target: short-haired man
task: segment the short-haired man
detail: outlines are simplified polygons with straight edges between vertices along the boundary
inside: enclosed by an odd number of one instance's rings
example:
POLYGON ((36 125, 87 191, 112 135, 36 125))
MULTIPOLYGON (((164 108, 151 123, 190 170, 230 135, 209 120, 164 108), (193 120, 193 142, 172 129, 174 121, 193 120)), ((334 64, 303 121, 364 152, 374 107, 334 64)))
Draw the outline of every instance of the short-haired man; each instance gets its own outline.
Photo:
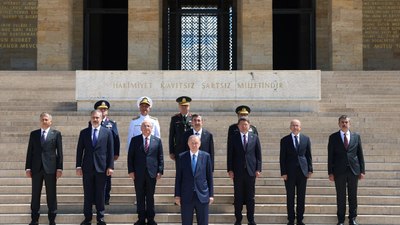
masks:
POLYGON ((240 132, 236 132, 229 140, 228 144, 227 163, 227 169, 229 177, 233 180, 234 186, 234 200, 235 216, 236 220, 235 225, 241 225, 243 204, 246 203, 248 225, 255 225, 254 215, 255 205, 255 181, 261 174, 262 162, 261 145, 258 136, 253 133, 249 132, 250 126, 250 122, 247 117, 243 117, 238 120, 238 127, 240 132))
POLYGON ((358 180, 364 179, 365 173, 365 166, 363 152, 360 135, 350 131, 350 119, 347 115, 343 115, 338 118, 338 123, 340 130, 330 135, 328 145, 328 168, 329 180, 335 182, 337 202, 337 211, 338 225, 344 225, 346 210, 346 188, 348 193, 349 213, 349 225, 357 225, 356 216, 357 218, 357 198, 358 180))
POLYGON ((40 114, 40 129, 35 130, 30 133, 29 144, 28 143, 25 169, 27 177, 32 179, 31 217, 31 221, 30 225, 37 225, 39 219, 40 201, 43 181, 45 181, 46 194, 48 210, 49 225, 56 225, 55 220, 57 212, 57 206, 56 187, 57 179, 62 176, 63 164, 63 158, 62 139, 61 132, 51 128, 52 122, 52 116, 48 113, 44 112, 40 114))
MULTIPOLYGON (((102 117, 101 126, 111 130, 113 135, 114 147, 114 161, 115 161, 119 158, 120 148, 120 140, 117 125, 117 123, 108 117, 108 113, 110 108, 110 104, 108 101, 104 100, 100 100, 94 104, 94 109, 100 110, 102 113, 102 117)), ((111 176, 107 176, 106 178, 105 195, 105 205, 109 205, 110 199, 111 186, 112 186, 111 180, 111 176)))

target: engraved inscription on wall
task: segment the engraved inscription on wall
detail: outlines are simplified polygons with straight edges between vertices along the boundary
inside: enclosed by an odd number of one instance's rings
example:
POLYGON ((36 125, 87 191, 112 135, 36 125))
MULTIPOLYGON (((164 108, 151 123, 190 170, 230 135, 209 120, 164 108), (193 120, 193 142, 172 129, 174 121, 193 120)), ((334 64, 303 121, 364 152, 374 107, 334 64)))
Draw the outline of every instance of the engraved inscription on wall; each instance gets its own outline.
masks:
POLYGON ((10 69, 17 70, 25 70, 29 69, 33 70, 36 69, 37 49, 36 45, 37 43, 37 29, 38 7, 38 0, 0 0, 0 53, 2 56, 0 60, 0 70, 6 70, 10 69))
POLYGON ((400 43, 400 0, 363 0, 363 38, 364 60, 364 70, 384 70, 399 69, 400 67, 399 63, 400 43))

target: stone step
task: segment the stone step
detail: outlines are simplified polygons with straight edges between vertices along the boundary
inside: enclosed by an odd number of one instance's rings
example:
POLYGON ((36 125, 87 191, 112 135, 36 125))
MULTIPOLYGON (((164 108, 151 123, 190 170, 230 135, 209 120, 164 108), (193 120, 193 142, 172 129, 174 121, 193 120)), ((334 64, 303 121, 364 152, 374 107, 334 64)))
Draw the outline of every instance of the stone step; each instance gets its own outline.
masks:
MULTIPOLYGON (((381 225, 395 225, 399 220, 400 216, 396 215, 376 215, 360 214, 357 219, 360 224, 381 225)), ((287 224, 287 218, 286 214, 260 214, 256 212, 255 217, 256 222, 261 225, 263 224, 267 225, 274 224, 287 224)), ((304 220, 305 224, 318 224, 322 225, 331 224, 337 224, 336 215, 330 214, 306 214, 304 220)), ((106 212, 105 219, 110 224, 131 224, 137 220, 137 214, 107 214, 106 212)), ((30 220, 30 214, 17 214, 18 216, 11 214, 0 214, 0 224, 27 224, 30 220)), ((219 213, 213 214, 212 212, 209 216, 209 220, 210 224, 233 224, 234 220, 234 215, 231 213, 219 213)), ((180 223, 180 213, 157 213, 155 219, 160 224, 176 224, 180 223)), ((80 214, 61 214, 57 216, 57 224, 79 224, 84 218, 81 212, 80 214)), ((48 219, 44 216, 41 216, 39 223, 46 223, 48 219)), ((243 223, 246 223, 245 215, 243 221, 243 223)), ((93 219, 92 223, 96 223, 95 219, 93 219)))
MULTIPOLYGON (((360 213, 372 215, 381 215, 400 214, 400 206, 377 206, 363 205, 359 204, 358 206, 360 213)), ((136 206, 132 203, 117 203, 111 202, 110 205, 106 206, 106 212, 109 214, 136 214, 136 206)), ((336 213, 336 204, 310 204, 306 203, 306 214, 332 214, 336 213)), ((275 213, 282 214, 286 213, 286 204, 255 204, 255 212, 269 214, 275 213)), ((0 204, 0 211, 4 214, 14 214, 21 213, 23 214, 30 211, 30 204, 0 204)), ((83 205, 79 203, 74 204, 74 203, 69 204, 61 203, 58 206, 58 214, 78 214, 82 212, 83 205)), ((172 203, 160 204, 156 203, 155 210, 158 213, 179 213, 181 209, 172 203)), ((234 211, 234 206, 231 204, 214 204, 210 206, 210 213, 216 214, 217 213, 229 213, 234 211)), ((42 213, 45 215, 47 204, 41 204, 41 208, 44 209, 42 213)))
MULTIPOLYGON (((396 179, 377 179, 373 180, 367 179, 363 179, 359 184, 360 187, 393 187, 400 186, 400 180, 396 179)), ((27 186, 31 185, 31 180, 27 178, 0 178, 2 185, 13 186, 27 186)), ((278 177, 268 178, 263 177, 256 180, 256 186, 271 186, 283 185, 282 179, 278 177)), ((323 187, 329 187, 335 185, 327 179, 329 178, 313 178, 308 181, 308 186, 323 187)), ((76 177, 77 178, 69 177, 69 178, 58 179, 58 185, 70 185, 75 186, 82 185, 82 178, 76 177)), ((170 186, 175 185, 175 178, 171 177, 162 177, 157 183, 158 185, 165 186, 170 186)), ((114 185, 132 185, 132 180, 128 178, 124 178, 115 177, 113 180, 114 185)), ((232 186, 232 181, 227 177, 225 178, 214 178, 214 185, 223 185, 232 186)))

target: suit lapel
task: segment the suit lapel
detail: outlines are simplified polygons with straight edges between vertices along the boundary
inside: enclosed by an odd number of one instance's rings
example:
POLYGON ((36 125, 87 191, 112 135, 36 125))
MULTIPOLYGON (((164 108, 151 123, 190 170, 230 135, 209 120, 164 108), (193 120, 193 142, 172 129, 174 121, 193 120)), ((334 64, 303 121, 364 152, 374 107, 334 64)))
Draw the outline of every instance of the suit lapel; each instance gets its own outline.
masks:
POLYGON ((202 155, 199 149, 197 161, 196 163, 195 176, 198 174, 199 169, 201 162, 203 159, 203 153, 202 155))
MULTIPOLYGON (((154 144, 154 139, 153 135, 150 135, 149 138, 149 148, 147 153, 150 153, 152 151, 154 144)), ((144 151, 144 146, 143 149, 144 151)))
POLYGON ((354 133, 349 131, 350 133, 350 139, 348 149, 348 151, 351 147, 352 146, 353 146, 355 142, 354 138, 355 139, 354 133))

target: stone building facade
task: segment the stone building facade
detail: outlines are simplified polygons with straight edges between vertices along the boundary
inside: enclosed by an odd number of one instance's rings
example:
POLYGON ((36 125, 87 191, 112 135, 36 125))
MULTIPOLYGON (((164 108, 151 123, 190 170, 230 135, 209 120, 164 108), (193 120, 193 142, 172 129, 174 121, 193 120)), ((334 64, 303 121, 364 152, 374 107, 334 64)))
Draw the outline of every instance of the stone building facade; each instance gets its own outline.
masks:
MULTIPOLYGON (((315 67, 309 69, 317 69, 330 71, 351 70, 396 70, 400 68, 400 2, 396 0, 310 0, 313 5, 315 20, 314 51, 315 67)), ((0 70, 79 70, 84 69, 85 35, 84 25, 86 12, 85 5, 86 0, 2 0, 0 4, 0 70)), ((236 30, 236 62, 238 70, 269 70, 274 69, 274 52, 280 49, 274 49, 273 33, 274 5, 274 0, 234 0, 236 30)), ((163 46, 164 42, 163 31, 163 23, 166 0, 127 0, 127 70, 163 70, 163 46)))

